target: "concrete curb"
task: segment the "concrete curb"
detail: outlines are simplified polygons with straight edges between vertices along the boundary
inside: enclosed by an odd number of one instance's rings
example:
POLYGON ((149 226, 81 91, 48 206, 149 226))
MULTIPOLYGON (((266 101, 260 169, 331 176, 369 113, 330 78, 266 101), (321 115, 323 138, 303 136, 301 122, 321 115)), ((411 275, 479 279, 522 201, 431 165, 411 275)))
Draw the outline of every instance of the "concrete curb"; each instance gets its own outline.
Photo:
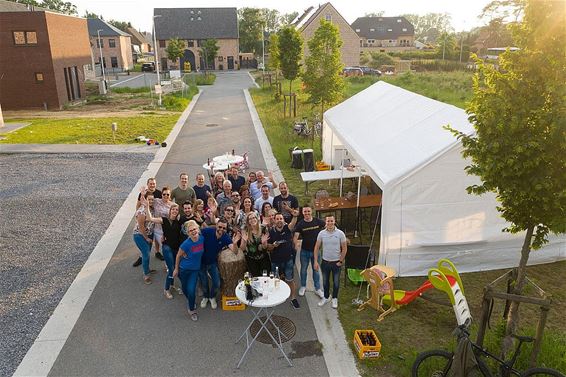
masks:
POLYGON ((247 72, 249 76, 256 88, 260 88, 259 84, 257 83, 251 74, 249 70, 248 72, 247 72))
MULTIPOLYGON (((354 357, 347 343, 344 331, 338 318, 338 311, 331 308, 329 304, 322 308, 318 308, 318 296, 308 291, 305 295, 318 339, 323 347, 323 354, 328 371, 330 376, 359 376, 354 357)), ((281 182, 284 178, 279 167, 256 109, 248 90, 244 89, 245 98, 267 167, 269 170, 273 171, 276 181, 281 182)))
POLYGON ((90 297, 130 223, 140 187, 146 184, 147 179, 156 175, 177 136, 200 96, 200 91, 181 115, 173 129, 165 141, 168 146, 164 148, 160 148, 146 170, 142 175, 90 255, 87 261, 72 283, 15 372, 13 376, 47 376, 81 314, 90 297))

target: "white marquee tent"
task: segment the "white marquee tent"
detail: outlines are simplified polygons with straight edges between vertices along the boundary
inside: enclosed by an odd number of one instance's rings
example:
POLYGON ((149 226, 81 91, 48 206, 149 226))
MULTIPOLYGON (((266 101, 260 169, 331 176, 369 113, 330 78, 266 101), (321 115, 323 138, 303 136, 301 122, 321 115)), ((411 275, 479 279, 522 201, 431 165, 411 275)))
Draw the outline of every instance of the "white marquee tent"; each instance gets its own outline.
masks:
MULTIPOLYGON (((462 145, 442 126, 449 125, 468 134, 475 132, 464 110, 414 93, 380 81, 324 113, 323 160, 336 166, 345 149, 383 191, 379 263, 395 268, 400 276, 424 275, 441 258, 450 258, 461 272, 478 271, 517 266, 524 234, 512 235, 501 231, 507 224, 497 212, 495 195, 489 194, 479 196, 467 194, 466 187, 480 181, 477 177, 467 175, 463 168, 470 163, 461 157, 462 145)), ((531 254, 529 264, 545 263, 566 259, 566 236, 553 237, 545 247, 531 254)))

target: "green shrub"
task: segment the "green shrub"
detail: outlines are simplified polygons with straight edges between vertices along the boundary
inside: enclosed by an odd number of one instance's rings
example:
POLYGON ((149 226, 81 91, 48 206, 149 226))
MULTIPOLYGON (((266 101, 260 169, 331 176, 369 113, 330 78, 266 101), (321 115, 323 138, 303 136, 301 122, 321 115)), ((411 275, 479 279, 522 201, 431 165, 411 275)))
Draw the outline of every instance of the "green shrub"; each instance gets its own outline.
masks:
POLYGON ((171 111, 184 111, 188 105, 195 94, 198 93, 198 88, 193 85, 189 85, 189 89, 184 92, 180 91, 164 95, 162 99, 162 106, 171 111))
POLYGON ((211 73, 204 74, 200 73, 191 73, 193 74, 188 74, 184 76, 184 82, 189 85, 213 85, 215 81, 216 77, 216 75, 211 73))
POLYGON ((464 71, 468 70, 466 63, 461 63, 457 61, 434 59, 435 60, 425 59, 420 60, 413 60, 411 63, 411 69, 418 72, 435 71, 449 72, 458 71, 464 71))

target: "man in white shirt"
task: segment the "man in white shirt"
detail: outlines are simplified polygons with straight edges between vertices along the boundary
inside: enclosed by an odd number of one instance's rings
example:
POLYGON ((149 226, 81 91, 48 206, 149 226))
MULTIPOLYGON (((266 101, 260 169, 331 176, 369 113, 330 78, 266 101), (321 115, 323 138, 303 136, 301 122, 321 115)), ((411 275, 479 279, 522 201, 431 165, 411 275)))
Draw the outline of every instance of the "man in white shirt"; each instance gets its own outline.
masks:
POLYGON ((318 304, 318 306, 323 306, 330 301, 329 295, 330 293, 330 274, 332 273, 333 284, 332 299, 332 307, 337 309, 338 305, 338 293, 339 289, 341 268, 345 260, 347 249, 347 241, 344 233, 335 226, 335 217, 329 214, 325 219, 326 225, 325 229, 319 232, 314 249, 314 268, 317 272, 321 268, 323 279, 324 296, 318 304), (321 246, 323 252, 321 265, 318 264, 318 257, 321 246))
POLYGON ((273 207, 273 202, 274 198, 273 197, 269 195, 269 186, 266 184, 261 187, 261 196, 254 201, 254 208, 260 213, 261 213, 262 207, 265 202, 269 202, 273 207))

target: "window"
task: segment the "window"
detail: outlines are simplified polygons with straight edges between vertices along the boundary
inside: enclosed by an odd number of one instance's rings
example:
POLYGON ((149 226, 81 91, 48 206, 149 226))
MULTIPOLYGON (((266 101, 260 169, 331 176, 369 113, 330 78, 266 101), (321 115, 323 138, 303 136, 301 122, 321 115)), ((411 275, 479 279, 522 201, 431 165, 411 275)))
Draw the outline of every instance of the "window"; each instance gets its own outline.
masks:
POLYGON ((37 83, 42 83, 44 81, 44 77, 42 72, 36 72, 35 75, 35 79, 37 83))
POLYGON ((370 44, 374 44, 375 42, 375 40, 373 39, 369 39, 366 41, 370 44))
POLYGON ((116 47, 116 43, 115 39, 109 39, 108 42, 108 44, 110 48, 114 48, 116 47))
POLYGON ((401 23, 403 21, 401 19, 397 19, 397 23, 401 23))
POLYGON ((159 47, 165 48, 166 46, 166 40, 159 40, 159 47))
POLYGON ((404 32, 407 32, 407 28, 402 28, 403 33, 404 32))
POLYGON ((355 29, 355 30, 358 34, 360 31, 360 29, 355 29))
POLYGON ((114 68, 118 68, 118 61, 117 57, 112 57, 110 58, 111 60, 111 67, 114 68))
POLYGON ((370 32, 374 32, 376 30, 374 28, 370 28, 370 32))
POLYGON ((37 45, 37 36, 35 31, 14 31, 13 34, 14 44, 19 45, 37 45))
POLYGON ((104 48, 104 40, 101 38, 97 38, 96 40, 97 48, 104 48))
POLYGON ((223 61, 223 56, 218 56, 218 61, 223 61))
POLYGON ((325 16, 325 20, 330 22, 332 21, 332 17, 331 14, 326 14, 325 16))
POLYGON ((199 20, 201 20, 203 19, 199 16, 198 15, 197 20, 201 21, 199 20))
POLYGON ((386 30, 389 32, 392 32, 392 29, 390 28, 386 30))
POLYGON ((194 40, 188 40, 187 43, 188 47, 194 47, 194 40))

